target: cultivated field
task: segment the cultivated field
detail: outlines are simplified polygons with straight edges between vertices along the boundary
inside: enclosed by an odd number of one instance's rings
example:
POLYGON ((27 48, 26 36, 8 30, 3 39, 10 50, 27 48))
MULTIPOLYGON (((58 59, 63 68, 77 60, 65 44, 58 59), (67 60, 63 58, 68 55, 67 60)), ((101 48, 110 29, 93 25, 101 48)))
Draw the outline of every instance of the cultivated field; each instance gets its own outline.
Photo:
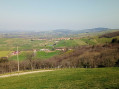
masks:
POLYGON ((0 57, 6 57, 13 51, 0 51, 0 57))
MULTIPOLYGON (((61 53, 59 51, 47 52, 41 51, 37 51, 35 57, 35 58, 42 59, 47 59, 59 54, 61 53)), ((22 51, 19 55, 19 60, 22 60, 20 61, 27 59, 27 57, 29 53, 30 52, 34 53, 32 52, 34 51, 22 51)), ((17 55, 15 55, 10 57, 9 56, 9 60, 17 60, 17 55)))

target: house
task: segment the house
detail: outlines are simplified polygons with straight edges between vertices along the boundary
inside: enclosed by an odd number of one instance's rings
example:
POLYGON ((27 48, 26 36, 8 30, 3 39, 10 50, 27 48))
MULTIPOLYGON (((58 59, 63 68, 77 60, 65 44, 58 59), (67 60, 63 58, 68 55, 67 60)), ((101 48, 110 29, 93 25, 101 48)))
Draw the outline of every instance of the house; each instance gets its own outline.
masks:
POLYGON ((63 48, 57 48, 54 50, 65 51, 65 49, 63 48))
POLYGON ((71 50, 73 49, 63 48, 56 48, 55 50, 64 51, 71 50))
POLYGON ((39 38, 37 39, 31 39, 31 41, 40 40, 48 40, 44 38, 39 38))
POLYGON ((47 39, 40 38, 38 39, 36 40, 45 40, 47 39))
POLYGON ((45 51, 49 52, 51 50, 47 49, 40 49, 40 51, 45 51))
POLYGON ((70 40, 72 38, 58 38, 55 40, 70 40))
POLYGON ((33 49, 33 52, 37 52, 37 50, 35 49, 33 49))
POLYGON ((18 51, 14 51, 13 53, 12 51, 12 55, 16 55, 20 53, 20 51, 16 52, 18 51))
POLYGON ((58 43, 60 41, 55 41, 55 43, 58 43))
POLYGON ((34 55, 36 55, 37 50, 35 49, 33 49, 34 55))

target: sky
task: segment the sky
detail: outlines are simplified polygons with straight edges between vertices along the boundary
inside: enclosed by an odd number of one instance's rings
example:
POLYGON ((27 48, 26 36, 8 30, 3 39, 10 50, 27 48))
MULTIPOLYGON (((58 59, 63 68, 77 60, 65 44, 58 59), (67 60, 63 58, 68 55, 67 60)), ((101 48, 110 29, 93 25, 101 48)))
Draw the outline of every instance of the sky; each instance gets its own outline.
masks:
POLYGON ((0 30, 26 30, 31 31, 29 30, 38 31, 52 30, 59 29, 63 29, 78 30, 91 28, 102 27, 112 28, 116 29, 119 28, 119 0, 0 0, 0 30))

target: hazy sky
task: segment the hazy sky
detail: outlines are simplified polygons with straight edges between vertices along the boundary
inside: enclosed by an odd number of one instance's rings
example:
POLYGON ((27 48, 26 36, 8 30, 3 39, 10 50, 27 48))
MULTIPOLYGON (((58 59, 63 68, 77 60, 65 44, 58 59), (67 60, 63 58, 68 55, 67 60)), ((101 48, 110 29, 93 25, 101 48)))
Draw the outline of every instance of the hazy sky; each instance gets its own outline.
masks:
POLYGON ((64 29, 74 29, 74 30, 90 28, 101 27, 115 28, 119 28, 119 0, 0 0, 0 30, 36 30, 34 31, 41 30, 45 30, 64 29))

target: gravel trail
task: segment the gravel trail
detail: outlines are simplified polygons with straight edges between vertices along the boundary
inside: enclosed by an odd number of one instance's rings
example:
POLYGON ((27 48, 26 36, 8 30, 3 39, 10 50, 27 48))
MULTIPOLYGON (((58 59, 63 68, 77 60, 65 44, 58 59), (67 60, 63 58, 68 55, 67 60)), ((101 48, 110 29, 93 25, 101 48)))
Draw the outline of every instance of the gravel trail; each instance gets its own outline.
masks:
POLYGON ((42 70, 38 71, 33 71, 29 72, 17 73, 13 74, 5 75, 0 76, 0 78, 8 77, 15 76, 23 75, 28 74, 34 73, 43 72, 53 71, 55 70, 42 70))

